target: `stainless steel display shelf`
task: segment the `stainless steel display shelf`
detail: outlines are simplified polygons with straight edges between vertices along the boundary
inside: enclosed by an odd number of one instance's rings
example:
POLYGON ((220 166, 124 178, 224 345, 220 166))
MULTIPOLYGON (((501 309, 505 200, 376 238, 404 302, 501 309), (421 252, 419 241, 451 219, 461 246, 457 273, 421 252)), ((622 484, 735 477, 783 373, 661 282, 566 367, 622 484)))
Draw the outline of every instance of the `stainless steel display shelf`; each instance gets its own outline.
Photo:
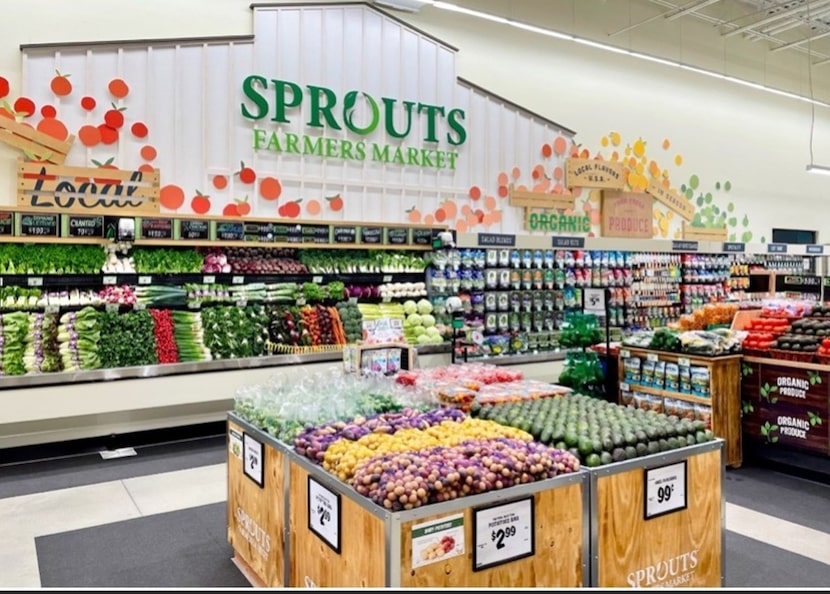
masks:
POLYGON ((519 365, 535 363, 553 362, 565 360, 567 351, 548 351, 535 353, 499 355, 483 357, 469 357, 468 363, 483 363, 495 365, 519 365))
MULTIPOLYGON (((72 372, 43 373, 45 374, 0 377, 0 390, 66 384, 160 377, 183 374, 216 372, 271 367, 277 367, 315 363, 335 362, 342 360, 342 353, 338 351, 321 353, 291 354, 185 363, 165 364, 72 372)), ((449 353, 449 345, 425 345, 417 348, 418 353, 423 355, 449 353)))

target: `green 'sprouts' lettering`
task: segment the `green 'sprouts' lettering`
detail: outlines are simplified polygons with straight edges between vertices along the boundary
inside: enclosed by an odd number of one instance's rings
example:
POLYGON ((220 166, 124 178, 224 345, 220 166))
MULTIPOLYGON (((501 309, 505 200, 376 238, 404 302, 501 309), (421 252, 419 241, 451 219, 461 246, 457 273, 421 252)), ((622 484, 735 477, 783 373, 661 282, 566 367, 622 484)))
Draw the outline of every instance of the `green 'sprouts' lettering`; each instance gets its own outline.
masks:
POLYGON ((347 128, 353 132, 360 135, 367 135, 374 131, 377 127, 380 119, 380 112, 378 104, 370 95, 356 91, 350 91, 345 95, 343 111, 344 119, 347 128), (369 105, 371 112, 370 122, 364 127, 357 126, 353 121, 355 108, 358 97, 361 93, 369 105))
POLYGON ((310 116, 307 125, 313 127, 323 127, 320 117, 322 116, 328 126, 333 129, 340 130, 340 126, 331 111, 335 106, 337 102, 337 98, 334 92, 330 89, 323 87, 307 85, 309 91, 311 104, 310 109, 310 116), (324 101, 320 100, 324 97, 324 101))
POLYGON ((424 138, 424 141, 429 142, 439 142, 439 141, 436 135, 436 116, 439 115, 443 116, 445 111, 444 107, 418 103, 418 112, 421 113, 426 112, 427 122, 427 132, 424 138))
POLYGON ((399 139, 407 137, 410 133, 412 125, 412 112, 415 102, 409 101, 402 101, 406 122, 404 131, 398 132, 395 128, 395 107, 397 100, 384 97, 382 101, 384 105, 384 113, 385 129, 389 136, 399 139))
POLYGON ((303 94, 301 88, 296 84, 291 82, 271 79, 275 86, 274 87, 275 104, 274 115, 271 121, 282 123, 290 123, 286 115, 286 108, 297 107, 301 105, 303 98, 303 94), (287 100, 287 91, 291 91, 291 101, 287 100))
POLYGON ((245 97, 252 101, 256 108, 253 112, 249 110, 245 103, 240 104, 242 116, 248 119, 258 120, 267 116, 269 107, 266 98, 261 95, 256 87, 257 84, 266 90, 267 86, 267 82, 264 77, 256 75, 252 75, 245 78, 242 86, 245 97))
POLYGON ((447 115, 447 121, 449 128, 456 134, 448 133, 447 136, 447 142, 454 146, 462 145, 466 141, 467 135, 466 129, 461 123, 466 117, 465 111, 457 108, 451 110, 447 115))

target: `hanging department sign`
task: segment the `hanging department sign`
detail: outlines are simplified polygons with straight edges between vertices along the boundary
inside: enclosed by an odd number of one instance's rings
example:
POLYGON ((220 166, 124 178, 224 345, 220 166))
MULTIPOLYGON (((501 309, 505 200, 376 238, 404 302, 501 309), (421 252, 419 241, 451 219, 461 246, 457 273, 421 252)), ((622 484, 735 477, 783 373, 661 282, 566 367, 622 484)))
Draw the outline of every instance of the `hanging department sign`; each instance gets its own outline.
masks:
POLYGON ((341 97, 331 88, 313 85, 301 86, 295 82, 266 78, 260 75, 250 75, 243 80, 242 89, 245 100, 239 105, 242 117, 258 124, 271 124, 274 129, 256 126, 252 131, 253 150, 354 161, 372 161, 386 164, 433 169, 455 170, 459 153, 452 149, 466 143, 465 113, 462 109, 386 97, 377 98, 365 92, 350 90, 341 97), (384 132, 390 137, 411 145, 371 142, 364 139, 375 132, 384 132), (281 127, 294 123, 302 114, 306 114, 304 124, 309 133, 285 132, 281 127), (354 136, 348 138, 320 135, 323 130, 345 132, 354 136), (440 149, 442 143, 449 148, 440 149))

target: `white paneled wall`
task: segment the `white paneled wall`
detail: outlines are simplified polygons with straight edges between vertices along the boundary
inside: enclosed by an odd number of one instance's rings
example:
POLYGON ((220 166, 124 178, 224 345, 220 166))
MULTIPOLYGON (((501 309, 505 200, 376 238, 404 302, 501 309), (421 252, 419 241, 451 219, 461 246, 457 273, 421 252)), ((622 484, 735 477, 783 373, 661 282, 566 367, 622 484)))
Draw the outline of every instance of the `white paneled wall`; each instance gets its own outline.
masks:
MULTIPOLYGON (((122 77, 130 86, 130 94, 116 105, 124 108, 127 122, 116 145, 85 148, 76 142, 68 162, 81 166, 114 158, 121 168, 136 168, 144 162, 139 156, 141 147, 150 143, 159 153, 153 164, 162 171, 162 185, 174 184, 183 188, 188 199, 179 212, 190 213, 189 200, 198 190, 211 196, 213 214, 219 214, 227 202, 248 196, 255 216, 277 216, 277 205, 301 198, 302 218, 365 220, 396 222, 407 220, 406 210, 414 206, 425 214, 435 211, 447 198, 455 198, 459 206, 469 203, 469 187, 479 185, 484 195, 497 195, 499 174, 520 167, 522 175, 515 183, 531 185, 530 170, 541 161, 541 146, 561 133, 570 139, 571 133, 495 98, 478 88, 457 80, 455 50, 384 14, 362 5, 303 6, 255 8, 253 41, 175 42, 59 48, 35 48, 24 51, 24 91, 38 104, 55 103, 61 119, 74 134, 83 124, 99 124, 112 99, 107 90, 108 81, 122 77), (361 161, 253 149, 253 123, 241 116, 242 80, 251 74, 333 89, 340 100, 350 90, 362 91, 375 98, 388 97, 436 105, 464 109, 467 141, 458 148, 443 141, 447 124, 438 123, 439 146, 425 142, 426 117, 414 115, 411 135, 401 141, 388 137, 382 125, 362 140, 372 144, 459 151, 456 170, 425 168, 373 161, 370 154, 361 161), (256 185, 243 184, 235 174, 243 161, 259 175, 277 177, 284 187, 278 204, 259 199, 256 185), (56 69, 69 74, 75 88, 71 96, 57 100, 48 87, 56 69), (135 120, 145 122, 151 132, 146 140, 135 139, 128 131, 135 120), (344 209, 333 213, 324 198, 339 194, 344 198, 344 209), (93 96, 99 105, 90 114, 80 107, 81 96, 93 96), (315 198, 324 206, 318 215, 308 214, 304 206, 315 198), (228 176, 230 184, 222 191, 212 187, 215 175, 228 176)), ((278 126, 267 118, 255 124, 271 132, 361 140, 346 130, 326 129, 322 132, 306 126, 308 106, 307 102, 290 113, 291 123, 278 126)), ((499 200, 502 222, 488 227, 488 231, 520 229, 522 212, 499 200)), ((358 103, 355 122, 366 122, 367 105, 358 103)), ((561 156, 543 161, 547 171, 562 163, 561 156)), ((397 124, 404 123, 402 109, 397 124)))

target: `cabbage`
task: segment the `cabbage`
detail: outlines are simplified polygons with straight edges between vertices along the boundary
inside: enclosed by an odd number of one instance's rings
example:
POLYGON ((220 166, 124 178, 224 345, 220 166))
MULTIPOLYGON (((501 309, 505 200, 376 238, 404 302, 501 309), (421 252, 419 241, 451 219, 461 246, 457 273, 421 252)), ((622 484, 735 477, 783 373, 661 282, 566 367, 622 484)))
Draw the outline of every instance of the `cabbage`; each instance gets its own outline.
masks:
POLYGON ((418 308, 416 302, 412 300, 408 300, 403 303, 403 308, 405 315, 409 315, 417 312, 418 308))
POLYGON ((424 326, 414 326, 416 327, 412 327, 412 333, 417 337, 424 334, 428 334, 428 329, 423 327, 424 326))
POLYGON ((412 313, 407 316, 406 321, 406 326, 422 326, 422 320, 421 316, 417 313, 412 313))
POLYGON ((429 328, 434 327, 436 322, 434 316, 430 314, 425 314, 421 316, 421 322, 424 327, 429 328))
POLYGON ((443 343, 443 338, 439 335, 435 336, 428 337, 431 344, 439 344, 443 343))
POLYGON ((417 307, 418 313, 422 314, 428 314, 432 313, 433 309, 431 302, 425 299, 422 299, 417 302, 417 307))
POLYGON ((434 327, 429 327, 424 330, 427 335, 431 337, 435 337, 436 336, 440 337, 441 336, 440 332, 437 328, 433 326, 434 327))
POLYGON ((424 345, 428 344, 433 343, 432 339, 429 335, 425 334, 421 334, 423 335, 418 336, 416 340, 418 345, 424 345))

